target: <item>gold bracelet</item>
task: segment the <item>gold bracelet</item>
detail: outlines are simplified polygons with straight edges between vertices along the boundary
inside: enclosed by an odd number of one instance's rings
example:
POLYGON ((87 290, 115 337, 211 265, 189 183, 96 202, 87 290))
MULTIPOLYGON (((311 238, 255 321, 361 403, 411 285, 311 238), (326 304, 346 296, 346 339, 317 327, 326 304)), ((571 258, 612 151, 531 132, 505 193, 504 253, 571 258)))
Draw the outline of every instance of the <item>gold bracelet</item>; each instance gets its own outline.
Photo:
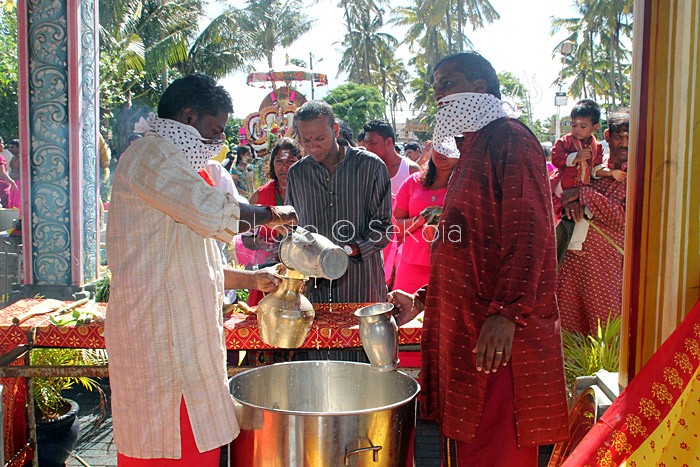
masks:
POLYGON ((422 305, 424 309, 424 304, 418 300, 417 299, 417 294, 414 294, 412 297, 411 307, 411 311, 415 308, 419 313, 424 310, 419 309, 416 305, 416 301, 417 302, 422 305))

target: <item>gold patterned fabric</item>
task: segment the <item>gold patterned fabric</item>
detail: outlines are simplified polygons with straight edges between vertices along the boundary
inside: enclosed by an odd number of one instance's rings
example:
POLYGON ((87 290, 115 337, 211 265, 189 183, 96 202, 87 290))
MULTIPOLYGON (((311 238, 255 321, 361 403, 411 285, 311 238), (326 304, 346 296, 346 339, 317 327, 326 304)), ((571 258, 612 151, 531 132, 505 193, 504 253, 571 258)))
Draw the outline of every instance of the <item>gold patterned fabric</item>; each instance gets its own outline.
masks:
POLYGON ((670 336, 601 418, 568 459, 564 466, 590 466, 611 467, 624 466, 639 467, 653 465, 680 466, 700 465, 700 444, 697 439, 700 428, 700 301, 677 330, 670 336))

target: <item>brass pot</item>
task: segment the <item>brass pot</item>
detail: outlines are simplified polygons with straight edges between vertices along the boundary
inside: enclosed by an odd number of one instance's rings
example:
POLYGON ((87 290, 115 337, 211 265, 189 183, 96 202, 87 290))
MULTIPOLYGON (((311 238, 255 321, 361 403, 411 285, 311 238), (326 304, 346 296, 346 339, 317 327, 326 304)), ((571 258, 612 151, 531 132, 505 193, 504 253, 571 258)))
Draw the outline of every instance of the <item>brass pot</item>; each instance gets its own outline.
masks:
POLYGON ((308 279, 289 274, 285 276, 275 275, 282 280, 276 291, 267 295, 258 303, 257 310, 258 326, 262 342, 271 346, 281 348, 297 348, 302 345, 312 324, 315 313, 312 303, 302 294, 302 288, 308 279))

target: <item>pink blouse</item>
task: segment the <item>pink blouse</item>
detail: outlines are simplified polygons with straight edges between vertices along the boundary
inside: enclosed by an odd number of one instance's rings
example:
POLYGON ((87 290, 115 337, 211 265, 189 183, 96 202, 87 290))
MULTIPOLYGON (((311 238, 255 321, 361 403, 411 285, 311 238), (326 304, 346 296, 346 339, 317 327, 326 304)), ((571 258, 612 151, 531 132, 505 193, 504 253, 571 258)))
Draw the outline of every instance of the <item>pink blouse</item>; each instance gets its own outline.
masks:
MULTIPOLYGON (((421 183, 422 172, 416 172, 403 182, 396 195, 395 209, 401 209, 408 212, 409 217, 418 216, 424 208, 432 206, 443 206, 446 192, 446 188, 435 190, 425 189, 421 183)), ((425 228, 419 228, 412 232, 406 234, 403 241, 403 248, 401 262, 418 265, 426 266, 430 265, 430 244, 427 240, 423 230, 425 228)))

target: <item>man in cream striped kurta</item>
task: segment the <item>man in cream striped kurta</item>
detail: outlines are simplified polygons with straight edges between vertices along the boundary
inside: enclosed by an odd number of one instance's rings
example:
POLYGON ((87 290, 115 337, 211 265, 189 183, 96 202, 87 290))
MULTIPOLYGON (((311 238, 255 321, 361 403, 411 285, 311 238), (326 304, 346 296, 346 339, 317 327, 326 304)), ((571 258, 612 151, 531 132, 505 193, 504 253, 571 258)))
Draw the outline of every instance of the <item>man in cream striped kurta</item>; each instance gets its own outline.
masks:
POLYGON ((209 187, 192 169, 178 148, 161 137, 147 136, 133 145, 121 158, 116 172, 108 223, 107 250, 112 279, 106 326, 106 339, 110 362, 113 420, 117 447, 120 453, 133 457, 154 458, 176 458, 180 456, 179 417, 180 399, 184 396, 196 441, 201 452, 229 443, 239 432, 226 379, 225 347, 222 321, 223 267, 214 236, 227 242, 238 229, 239 207, 232 197, 209 187))
POLYGON ((232 109, 229 95, 211 79, 202 75, 191 75, 174 82, 166 91, 159 107, 160 119, 152 115, 146 123, 151 130, 121 157, 115 173, 107 233, 107 250, 112 280, 105 330, 105 337, 109 358, 115 443, 121 456, 144 459, 162 458, 179 460, 184 454, 181 443, 180 404, 184 401, 197 449, 201 454, 231 442, 239 431, 227 382, 222 309, 224 282, 223 264, 215 240, 230 241, 241 225, 269 221, 272 213, 278 223, 295 220, 296 215, 276 208, 239 205, 232 196, 209 186, 197 173, 206 163, 206 144, 221 134, 232 109), (192 98, 189 86, 205 87, 212 101, 203 105, 192 98), (182 106, 164 110, 163 102, 172 87, 180 94, 169 103, 182 106))

